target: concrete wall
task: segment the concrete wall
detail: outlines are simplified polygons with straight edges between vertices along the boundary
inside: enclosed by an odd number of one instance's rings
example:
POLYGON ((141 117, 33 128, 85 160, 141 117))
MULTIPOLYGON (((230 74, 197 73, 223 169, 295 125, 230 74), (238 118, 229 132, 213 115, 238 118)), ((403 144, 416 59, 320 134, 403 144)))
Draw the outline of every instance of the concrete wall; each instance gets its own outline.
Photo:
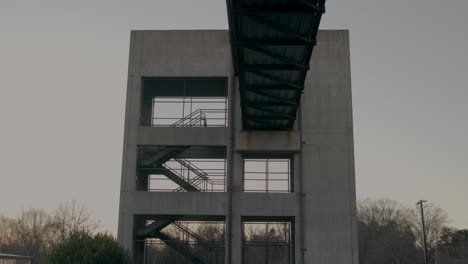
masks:
POLYGON ((287 216, 295 218, 295 263, 358 263, 357 252, 355 193, 349 45, 348 31, 320 31, 302 99, 300 112, 293 131, 264 132, 242 131, 241 116, 238 91, 233 73, 228 31, 132 31, 129 68, 119 226, 119 241, 129 249, 133 250, 133 216, 140 214, 225 215, 228 233, 226 258, 231 254, 231 263, 238 264, 242 263, 241 216, 287 216), (139 116, 141 89, 141 80, 143 76, 152 77, 216 76, 228 78, 228 88, 230 96, 230 115, 234 120, 234 128, 152 128, 139 126, 139 116), (157 193, 135 192, 136 148, 138 144, 189 145, 226 145, 228 154, 228 191, 224 193, 157 193), (243 154, 248 152, 281 153, 294 154, 294 193, 280 194, 243 193, 243 154))
POLYGON ((349 42, 349 31, 320 31, 318 37, 318 43, 311 59, 310 71, 307 77, 305 90, 301 102, 302 121, 303 161, 303 191, 305 195, 304 215, 305 253, 305 263, 358 263, 355 188, 353 134, 351 85, 349 42))
MULTIPOLYGON (((133 227, 134 215, 145 214, 151 211, 155 214, 166 214, 164 210, 169 208, 180 209, 172 213, 185 214, 192 214, 196 212, 206 212, 202 209, 210 205, 203 197, 199 199, 200 193, 185 193, 178 200, 170 196, 174 193, 157 193, 135 192, 137 152, 137 144, 192 145, 227 145, 228 130, 224 128, 199 128, 195 129, 177 128, 155 128, 139 126, 139 122, 141 103, 142 77, 224 77, 233 78, 228 32, 216 30, 195 30, 187 31, 181 30, 179 31, 132 31, 131 36, 125 126, 119 222, 118 239, 126 248, 133 250, 134 231, 133 227), (185 206, 180 204, 186 202, 185 206)), ((227 207, 220 198, 217 214, 225 214, 227 207)), ((233 83, 229 78, 228 83, 233 83)))

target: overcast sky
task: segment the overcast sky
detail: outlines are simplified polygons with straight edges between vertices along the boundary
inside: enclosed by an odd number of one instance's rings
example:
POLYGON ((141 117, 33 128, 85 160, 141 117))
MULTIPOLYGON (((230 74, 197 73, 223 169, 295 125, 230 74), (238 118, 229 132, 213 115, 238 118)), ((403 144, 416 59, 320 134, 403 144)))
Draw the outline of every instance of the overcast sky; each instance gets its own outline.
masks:
MULTIPOLYGON (((117 227, 124 117, 124 111, 130 29, 228 29, 225 0, 147 0, 143 1, 93 0, 0 0, 0 214, 15 216, 21 208, 43 208, 50 211, 65 201, 76 199, 87 205, 101 222, 103 228, 115 232, 117 227)), ((321 29, 350 29, 351 42, 357 191, 360 199, 367 197, 386 197, 411 206, 419 199, 427 199, 447 210, 454 226, 468 228, 468 29, 468 0, 327 0, 327 11, 322 20, 321 29)))

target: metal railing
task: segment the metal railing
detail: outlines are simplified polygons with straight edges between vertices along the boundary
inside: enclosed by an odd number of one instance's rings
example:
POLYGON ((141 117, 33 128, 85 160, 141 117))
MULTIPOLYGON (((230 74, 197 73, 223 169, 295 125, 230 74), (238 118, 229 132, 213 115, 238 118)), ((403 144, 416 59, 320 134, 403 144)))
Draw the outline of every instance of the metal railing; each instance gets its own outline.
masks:
POLYGON ((227 109, 197 109, 197 110, 187 115, 171 125, 170 127, 227 127, 227 109))
MULTIPOLYGON (((226 174, 226 159, 204 159, 190 160, 177 157, 170 160, 162 165, 162 167, 170 171, 201 192, 225 192, 226 174)), ((183 187, 176 184, 166 177, 161 175, 149 175, 148 191, 160 191, 183 192, 187 190, 183 187)))
POLYGON ((226 97, 212 97, 197 98, 183 97, 165 98, 161 97, 159 98, 154 98, 151 100, 143 101, 140 119, 141 125, 145 126, 160 127, 228 127, 228 102, 226 97))
MULTIPOLYGON (((196 177, 192 178, 185 176, 186 175, 190 175, 189 173, 185 174, 186 173, 179 173, 179 171, 170 167, 169 165, 163 164, 162 167, 163 167, 170 171, 174 174, 181 178, 185 181, 190 185, 194 187, 200 191, 206 191, 208 188, 206 183, 210 183, 207 181, 209 181, 207 177, 201 177, 197 175, 196 177)), ((182 186, 173 190, 175 192, 180 192, 186 190, 182 186)))
POLYGON ((209 221, 190 221, 188 222, 175 220, 174 222, 152 236, 144 239, 145 247, 145 259, 144 263, 188 264, 193 263, 220 264, 224 263, 225 245, 225 236, 224 223, 209 221))

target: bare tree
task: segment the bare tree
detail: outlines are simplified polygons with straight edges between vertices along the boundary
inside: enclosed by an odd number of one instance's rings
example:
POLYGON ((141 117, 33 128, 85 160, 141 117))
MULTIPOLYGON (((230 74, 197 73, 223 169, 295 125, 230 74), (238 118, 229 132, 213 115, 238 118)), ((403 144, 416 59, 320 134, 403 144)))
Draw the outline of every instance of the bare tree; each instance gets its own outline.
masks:
POLYGON ((59 206, 55 213, 53 217, 53 224, 55 229, 58 234, 58 238, 60 242, 62 242, 69 238, 72 235, 78 233, 92 233, 99 227, 99 223, 93 219, 91 212, 83 205, 74 200, 71 201, 59 206))
POLYGON ((418 263, 417 258, 419 251, 415 245, 415 237, 411 230, 411 223, 409 218, 407 209, 394 201, 386 199, 375 200, 367 199, 359 202, 358 207, 359 235, 359 256, 361 264, 372 264, 376 263, 383 264, 411 264, 418 263))
POLYGON ((0 215, 0 248, 9 240, 10 234, 10 219, 7 218, 2 215, 0 215))
POLYGON ((395 222, 400 224, 407 221, 406 209, 395 201, 387 199, 379 199, 375 200, 371 199, 366 199, 358 202, 358 219, 362 222, 368 224, 372 224, 385 225, 391 222, 395 222))
POLYGON ((53 244, 55 232, 52 224, 52 220, 48 213, 43 210, 33 209, 22 210, 15 221, 12 224, 13 239, 17 240, 20 247, 24 250, 24 254, 30 255, 34 259, 34 263, 40 263, 47 252, 53 244))
MULTIPOLYGON (((427 243, 430 262, 434 258, 436 247, 440 240, 444 228, 448 222, 448 215, 446 211, 435 205, 430 203, 425 203, 423 208, 424 208, 425 227, 426 231, 427 243)), ((415 207, 409 211, 409 215, 412 225, 412 229, 416 236, 416 241, 418 245, 422 248, 423 244, 422 221, 419 208, 415 207)))
POLYGON ((13 219, 0 215, 0 250, 9 253, 18 253, 18 245, 16 241, 15 241, 13 237, 13 233, 12 229, 13 219))

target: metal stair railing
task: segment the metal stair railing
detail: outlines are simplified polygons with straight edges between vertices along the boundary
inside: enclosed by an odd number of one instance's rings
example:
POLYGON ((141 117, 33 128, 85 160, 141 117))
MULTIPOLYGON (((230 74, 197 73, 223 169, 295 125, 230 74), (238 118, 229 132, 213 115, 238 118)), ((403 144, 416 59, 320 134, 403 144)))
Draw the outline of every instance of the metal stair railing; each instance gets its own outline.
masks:
MULTIPOLYGON (((182 179, 188 184, 192 185, 192 187, 193 187, 199 191, 202 191, 198 186, 193 184, 194 182, 197 178, 195 178, 191 180, 186 177, 185 177, 180 173, 176 170, 164 164, 163 163, 162 167, 168 170, 182 179)), ((178 188, 172 191, 180 190, 179 191, 185 190, 186 189, 182 186, 178 188)))
POLYGON ((193 231, 188 228, 178 221, 175 221, 171 224, 174 226, 178 229, 186 234, 198 242, 205 242, 205 239, 193 231))
POLYGON ((202 126, 202 120, 204 120, 204 124, 206 127, 206 117, 203 112, 202 109, 197 109, 197 110, 193 112, 182 118, 170 126, 173 127, 181 126, 184 127, 191 127, 198 123, 199 121, 199 126, 202 126))
MULTIPOLYGON (((196 252, 194 255, 195 256, 199 259, 201 259, 207 262, 212 263, 212 259, 208 258, 208 255, 212 253, 218 254, 216 252, 216 250, 221 249, 225 250, 224 249, 224 245, 220 244, 215 244, 212 246, 206 246, 196 252)), ((190 259, 186 257, 181 261, 176 264, 193 264, 193 261, 190 259)))
MULTIPOLYGON (((171 224, 187 235, 195 240, 196 240, 197 244, 198 245, 202 246, 202 249, 197 251, 195 254, 196 257, 200 259, 206 260, 205 256, 214 251, 220 246, 216 244, 211 245, 208 241, 179 222, 177 221, 176 221, 171 224)), ((187 258, 177 264, 186 264, 193 263, 191 259, 187 258)))
POLYGON ((199 257, 197 253, 194 253, 188 245, 186 245, 181 241, 169 235, 162 232, 158 232, 156 236, 160 239, 167 245, 171 247, 178 252, 184 256, 187 261, 188 259, 191 263, 202 264, 207 264, 205 260, 203 258, 199 257))
POLYGON ((141 161, 141 165, 155 167, 163 164, 175 156, 186 150, 191 147, 179 147, 177 148, 165 147, 154 153, 153 154, 152 156, 141 161))
MULTIPOLYGON (((197 189, 201 191, 205 192, 208 190, 209 190, 208 184, 211 184, 211 182, 200 178, 198 177, 196 177, 189 181, 188 183, 193 186, 197 189), (203 186, 200 186, 201 185, 203 186)), ((180 192, 184 190, 184 188, 180 187, 178 188, 173 190, 173 192, 180 192)))
POLYGON ((198 109, 193 112, 180 119, 176 122, 169 126, 172 127, 206 127, 210 126, 225 127, 227 126, 227 109, 198 109), (208 123, 209 120, 214 121, 209 124, 208 123))
MULTIPOLYGON (((189 180, 189 183, 202 191, 208 191, 209 189, 209 185, 213 186, 213 182, 208 178, 208 174, 191 162, 185 159, 181 158, 174 158, 174 160, 181 164, 184 167, 198 176, 189 180)), ((178 192, 183 191, 183 187, 182 189, 181 187, 176 189, 173 191, 178 192)))
MULTIPOLYGON (((196 257, 199 259, 200 259, 204 260, 206 255, 209 254, 210 250, 206 249, 208 248, 204 248, 199 251, 198 251, 193 255, 196 257)), ((181 261, 176 264, 191 264, 194 262, 191 259, 185 256, 184 255, 184 259, 181 261)))
POLYGON ((183 166, 191 171, 200 177, 208 179, 208 174, 191 162, 185 159, 181 158, 174 158, 174 160, 181 164, 183 166))

